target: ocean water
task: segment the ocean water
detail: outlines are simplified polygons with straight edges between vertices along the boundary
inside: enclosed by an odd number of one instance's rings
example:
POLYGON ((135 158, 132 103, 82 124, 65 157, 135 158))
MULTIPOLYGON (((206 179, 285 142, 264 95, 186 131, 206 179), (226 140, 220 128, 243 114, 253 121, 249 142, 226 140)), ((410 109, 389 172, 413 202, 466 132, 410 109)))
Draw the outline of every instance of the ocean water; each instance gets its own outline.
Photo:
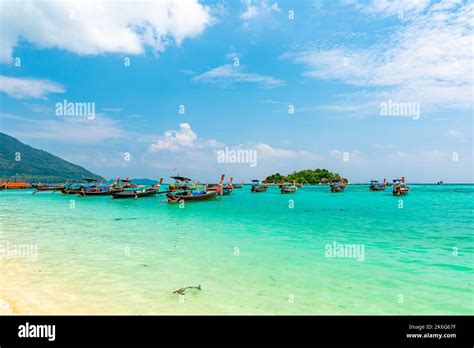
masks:
POLYGON ((248 185, 221 199, 205 202, 186 203, 184 207, 166 203, 163 196, 128 200, 115 200, 108 197, 84 197, 27 191, 0 191, 0 302, 5 312, 36 314, 394 314, 474 314, 473 284, 474 277, 473 208, 474 185, 411 185, 410 195, 394 198, 388 188, 386 192, 369 192, 367 185, 349 185, 344 193, 330 193, 328 186, 305 186, 293 194, 282 195, 276 187, 270 187, 267 193, 251 193, 248 185), (187 289, 184 296, 172 292, 177 289, 201 284, 201 290, 187 289), (12 254, 21 247, 22 255, 12 254), (11 251, 5 256, 5 248, 11 251))

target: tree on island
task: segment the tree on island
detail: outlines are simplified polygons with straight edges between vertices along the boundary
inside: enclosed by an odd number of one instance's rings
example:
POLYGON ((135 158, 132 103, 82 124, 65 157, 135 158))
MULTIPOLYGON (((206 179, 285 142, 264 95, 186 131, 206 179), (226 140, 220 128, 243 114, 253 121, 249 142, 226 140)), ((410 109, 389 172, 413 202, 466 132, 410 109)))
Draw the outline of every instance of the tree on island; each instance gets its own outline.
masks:
POLYGON ((291 182, 295 181, 301 184, 322 184, 327 183, 335 179, 343 180, 348 183, 347 179, 340 176, 339 173, 333 173, 326 169, 318 169, 312 170, 308 169, 289 174, 286 176, 281 175, 280 173, 276 173, 271 175, 266 178, 266 181, 270 183, 278 183, 291 182))

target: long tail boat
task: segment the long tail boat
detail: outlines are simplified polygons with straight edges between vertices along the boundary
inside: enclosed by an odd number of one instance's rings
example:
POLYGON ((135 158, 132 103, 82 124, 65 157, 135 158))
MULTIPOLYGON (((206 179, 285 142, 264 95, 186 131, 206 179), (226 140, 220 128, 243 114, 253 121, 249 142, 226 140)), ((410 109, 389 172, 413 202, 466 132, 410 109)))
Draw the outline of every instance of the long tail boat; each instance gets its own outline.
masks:
MULTIPOLYGON (((177 180, 177 185, 178 189, 172 192, 167 193, 167 203, 175 203, 188 202, 210 200, 215 198, 220 190, 219 189, 215 190, 211 188, 207 188, 194 185, 189 185, 188 183, 191 179, 180 177, 171 177, 177 180)), ((222 184, 223 177, 222 175, 221 180, 222 184)))
POLYGON ((380 183, 376 180, 371 180, 370 183, 369 190, 372 191, 381 191, 385 190, 387 186, 386 181, 386 179, 384 179, 383 183, 380 183))
POLYGON ((296 192, 297 188, 297 187, 294 180, 293 184, 287 184, 281 187, 281 190, 280 190, 282 194, 288 193, 292 193, 296 192))
POLYGON ((111 196, 112 194, 112 198, 132 198, 137 199, 141 197, 146 197, 153 196, 159 193, 160 188, 163 181, 162 177, 159 182, 154 185, 150 188, 147 188, 143 186, 142 187, 138 187, 131 189, 127 189, 112 191, 111 196))
POLYGON ((206 192, 213 191, 217 191, 218 194, 221 195, 223 194, 223 183, 225 176, 226 175, 222 174, 220 179, 219 184, 215 185, 211 184, 206 187, 206 192))
POLYGON ((346 186, 345 180, 335 179, 331 181, 330 186, 330 192, 336 193, 338 192, 342 192, 345 190, 346 186))
POLYGON ((174 194, 168 193, 167 196, 168 203, 176 203, 185 202, 200 201, 209 200, 215 198, 217 195, 217 191, 180 191, 174 194))
POLYGON ((265 183, 267 182, 260 183, 260 180, 254 179, 256 180, 252 180, 253 183, 251 188, 251 192, 263 192, 267 191, 268 187, 269 186, 265 183))
POLYGON ((117 177, 115 181, 111 184, 109 186, 110 191, 113 192, 117 192, 121 191, 125 189, 131 189, 138 188, 141 186, 132 182, 128 177, 124 179, 119 178, 117 177))
POLYGON ((233 183, 233 188, 235 189, 239 189, 243 188, 243 181, 242 183, 238 184, 240 183, 234 184, 233 183))
POLYGON ((233 183, 233 178, 231 177, 228 185, 222 185, 223 179, 224 179, 224 175, 223 175, 219 184, 217 185, 211 185, 207 187, 207 191, 211 191, 214 190, 218 191, 218 195, 230 195, 232 192, 234 188, 233 183))
POLYGON ((37 183, 39 184, 34 185, 34 187, 36 190, 36 191, 32 193, 35 194, 38 192, 48 191, 52 191, 53 193, 57 191, 62 191, 64 188, 64 184, 52 185, 47 184, 43 184, 37 183))
POLYGON ((111 191, 110 191, 108 186, 104 184, 102 180, 99 184, 97 179, 91 178, 84 178, 83 180, 87 182, 87 184, 81 186, 81 188, 75 193, 79 196, 106 196, 111 194, 111 191))
POLYGON ((231 177, 228 185, 223 186, 223 182, 225 177, 225 175, 223 174, 220 181, 218 185, 209 185, 206 190, 207 191, 217 191, 219 196, 220 195, 229 195, 231 194, 234 187, 233 186, 233 177, 231 177))
POLYGON ((77 193, 78 196, 107 196, 112 194, 109 188, 104 186, 99 186, 92 188, 86 188, 83 186, 77 193))
POLYGON ((76 195, 81 191, 84 186, 89 184, 89 186, 93 185, 91 184, 97 181, 97 179, 91 178, 84 178, 80 180, 68 180, 61 191, 63 195, 64 194, 76 194, 76 195))
POLYGON ((85 183, 77 182, 71 182, 65 184, 63 189, 61 191, 62 194, 77 194, 81 189, 84 184, 85 183))
POLYGON ((37 186, 34 188, 38 191, 60 191, 64 188, 64 184, 53 185, 43 184, 38 186, 37 186))
POLYGON ((234 187, 233 186, 233 177, 231 177, 229 181, 229 184, 223 187, 222 194, 225 195, 230 195, 232 192, 234 187))
POLYGON ((402 179, 394 179, 393 182, 392 194, 395 196, 401 196, 405 195, 409 193, 410 188, 405 182, 405 177, 400 178, 402 179))
POLYGON ((180 190, 185 189, 192 187, 192 184, 188 184, 192 181, 190 178, 183 177, 178 175, 179 176, 171 176, 171 178, 175 180, 175 183, 170 184, 168 187, 168 191, 173 192, 180 190))

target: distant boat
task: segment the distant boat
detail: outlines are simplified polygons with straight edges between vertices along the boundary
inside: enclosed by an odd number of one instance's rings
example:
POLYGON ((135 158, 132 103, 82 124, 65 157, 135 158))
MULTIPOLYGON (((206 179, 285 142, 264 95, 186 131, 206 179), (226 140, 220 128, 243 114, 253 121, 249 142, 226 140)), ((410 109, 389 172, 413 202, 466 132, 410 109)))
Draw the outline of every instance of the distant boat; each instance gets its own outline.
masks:
POLYGON ((268 187, 268 186, 265 182, 261 183, 260 184, 260 180, 259 180, 255 179, 257 180, 252 180, 253 183, 251 188, 251 192, 263 192, 267 191, 268 187))
POLYGON ((32 193, 35 194, 38 192, 48 191, 52 191, 53 193, 57 191, 61 191, 64 187, 64 184, 53 185, 47 184, 43 184, 37 183, 39 184, 35 184, 31 185, 36 189, 36 191, 32 193))
POLYGON ((280 188, 282 189, 280 190, 282 194, 288 193, 292 193, 296 192, 297 188, 297 187, 294 181, 293 184, 287 184, 280 188))
POLYGON ((239 183, 241 184, 233 184, 233 188, 235 189, 239 189, 243 188, 243 183, 239 183))
MULTIPOLYGON (((177 188, 173 191, 167 193, 167 203, 176 203, 198 201, 210 200, 216 197, 218 193, 221 188, 215 190, 211 188, 207 188, 203 186, 197 185, 191 185, 187 184, 191 181, 191 179, 182 177, 173 177, 176 181, 176 186, 177 188)), ((222 183, 224 176, 222 176, 220 186, 222 183)))
POLYGON ((97 181, 97 179, 91 178, 84 178, 80 180, 69 180, 65 183, 63 188, 61 191, 62 194, 78 194, 79 192, 86 183, 91 183, 97 181))
POLYGON ((409 193, 410 188, 405 182, 405 178, 403 177, 400 179, 394 179, 393 181, 393 185, 392 194, 395 196, 401 196, 405 195, 409 193))
POLYGON ((73 182, 68 182, 66 183, 61 191, 62 194, 77 194, 84 184, 80 182, 76 181, 71 181, 73 182))
POLYGON ((385 190, 387 186, 386 181, 386 179, 384 179, 383 183, 379 183, 377 180, 372 180, 370 181, 370 185, 369 187, 370 191, 381 191, 385 190))
POLYGON ((344 180, 336 179, 332 179, 330 185, 330 192, 336 193, 338 192, 342 192, 345 190, 346 186, 346 184, 344 180))
POLYGON ((222 195, 230 195, 232 192, 234 187, 233 184, 233 177, 231 177, 228 185, 224 185, 222 188, 222 195))
POLYGON ((160 188, 163 181, 162 177, 159 182, 154 185, 150 188, 146 188, 145 186, 140 186, 130 189, 125 188, 120 190, 114 190, 111 192, 112 198, 132 198, 136 199, 142 197, 146 197, 153 196, 159 193, 160 188))
MULTIPOLYGON (((221 178, 219 184, 215 185, 211 184, 207 185, 206 190, 206 192, 215 191, 216 191, 218 195, 223 195, 224 193, 224 189, 223 182, 225 178, 225 175, 223 174, 222 173, 221 178)), ((227 195, 231 193, 232 189, 232 179, 233 181, 232 177, 230 183, 230 189, 228 185, 225 194, 227 195)))
POLYGON ((173 192, 177 191, 177 190, 190 188, 192 187, 192 183, 191 185, 189 184, 192 180, 189 178, 184 177, 177 175, 179 176, 171 176, 171 178, 175 180, 175 183, 169 184, 168 187, 168 191, 173 192))
POLYGON ((200 201, 209 200, 216 197, 217 195, 217 191, 184 191, 182 192, 178 192, 174 194, 168 193, 167 195, 168 203, 178 203, 183 202, 200 201))
POLYGON ((437 184, 437 185, 441 185, 445 183, 441 180, 442 181, 438 181, 437 184))
POLYGON ((76 194, 79 196, 106 196, 111 194, 111 190, 108 186, 103 184, 103 182, 98 183, 98 180, 94 178, 84 178, 83 180, 87 182, 87 184, 82 185, 80 189, 79 188, 76 194))

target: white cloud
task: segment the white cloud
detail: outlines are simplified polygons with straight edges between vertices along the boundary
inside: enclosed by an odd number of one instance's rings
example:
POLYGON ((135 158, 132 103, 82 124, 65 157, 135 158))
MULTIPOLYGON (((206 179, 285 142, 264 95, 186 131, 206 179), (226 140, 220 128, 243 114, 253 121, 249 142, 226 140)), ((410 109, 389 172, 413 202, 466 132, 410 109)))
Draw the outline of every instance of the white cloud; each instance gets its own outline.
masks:
POLYGON ((257 150, 259 157, 265 159, 301 159, 303 158, 311 160, 320 160, 323 158, 318 155, 312 153, 308 151, 298 150, 292 150, 279 148, 275 148, 267 144, 263 143, 257 143, 254 147, 255 150, 257 150))
POLYGON ((280 12, 281 10, 276 2, 271 4, 267 3, 267 1, 263 0, 260 1, 256 0, 255 1, 249 0, 241 0, 245 8, 244 12, 240 15, 243 20, 248 20, 256 18, 256 17, 272 13, 273 12, 280 12))
POLYGON ((225 144, 213 139, 204 139, 197 136, 188 123, 181 123, 178 131, 172 130, 166 131, 163 136, 158 137, 158 140, 149 146, 149 151, 146 152, 147 163, 152 163, 153 168, 165 168, 170 163, 179 168, 182 173, 190 171, 208 172, 215 176, 216 165, 222 172, 247 178, 250 170, 256 177, 266 175, 270 172, 276 170, 288 171, 295 168, 316 165, 320 165, 323 158, 316 154, 308 151, 279 148, 260 142, 248 142, 234 146, 225 144), (219 162, 219 150, 226 151, 228 149, 250 151, 255 153, 255 166, 245 163, 225 163, 219 162))
POLYGON ((429 161, 439 159, 446 155, 436 148, 431 150, 415 151, 411 152, 397 151, 398 152, 388 154, 388 158, 391 160, 402 160, 425 161, 429 161))
POLYGON ((387 16, 398 15, 401 10, 403 14, 408 13, 418 13, 422 11, 428 7, 430 3, 430 0, 382 0, 364 1, 351 0, 346 2, 346 3, 354 5, 357 9, 364 13, 370 14, 377 15, 387 16))
POLYGON ((225 56, 229 59, 234 60, 232 59, 237 58, 240 56, 235 52, 231 52, 229 53, 225 56))
POLYGON ((162 150, 177 151, 184 147, 188 147, 193 145, 193 143, 197 138, 197 136, 191 128, 191 126, 187 123, 181 123, 179 126, 181 130, 175 131, 169 130, 164 133, 164 136, 159 139, 156 144, 151 145, 152 149, 162 150))
MULTIPOLYGON (((433 5, 414 18, 406 21, 399 30, 389 37, 385 37, 380 43, 367 48, 351 48, 337 47, 326 49, 311 47, 296 53, 285 54, 282 58, 291 59, 294 63, 305 65, 304 75, 315 79, 338 80, 350 85, 366 88, 356 96, 361 104, 373 103, 375 107, 383 100, 391 99, 400 102, 420 102, 422 110, 455 108, 470 109, 472 105, 472 90, 474 86, 472 78, 472 68, 473 60, 472 43, 474 39, 471 20, 474 4, 465 2, 453 11, 452 6, 448 8, 433 5)), ((418 9, 424 8, 419 4, 418 9)), ((371 4, 378 4, 377 0, 371 4)))
POLYGON ((103 108, 101 109, 107 112, 119 112, 123 111, 123 108, 112 108, 108 107, 110 108, 103 108))
POLYGON ((213 83, 224 86, 235 83, 254 83, 266 88, 280 87, 286 84, 284 82, 271 76, 260 75, 252 73, 244 72, 244 67, 235 67, 229 63, 215 68, 201 74, 192 78, 193 81, 198 82, 202 82, 213 83))
POLYGON ((193 151, 204 148, 215 148, 223 145, 215 140, 214 139, 206 140, 198 139, 197 134, 192 129, 189 123, 180 123, 178 131, 170 130, 166 131, 163 136, 159 137, 156 143, 152 144, 150 147, 151 150, 165 150, 173 152, 186 151, 193 151))
POLYGON ((65 88, 61 85, 52 81, 32 78, 19 78, 0 75, 0 91, 16 99, 37 98, 45 99, 48 94, 53 93, 65 93, 65 88))
POLYGON ((318 107, 319 110, 328 111, 338 112, 351 113, 355 113, 360 111, 363 110, 366 105, 358 104, 353 104, 349 103, 345 104, 343 103, 339 103, 341 104, 328 104, 322 105, 318 107))
POLYGON ((357 164, 361 162, 362 160, 362 152, 357 149, 347 150, 333 149, 329 151, 329 153, 332 157, 339 161, 341 161, 344 163, 357 164))
POLYGON ((47 139, 59 142, 72 143, 92 144, 107 140, 127 137, 127 132, 122 129, 118 122, 101 114, 96 114, 95 118, 91 120, 86 117, 66 117, 52 116, 55 118, 37 118, 33 119, 6 113, 0 113, 0 118, 2 125, 6 132, 18 137, 30 139, 47 139))
POLYGON ((458 138, 463 136, 464 134, 462 132, 455 130, 448 130, 447 133, 447 135, 451 137, 455 137, 458 138))
POLYGON ((195 75, 195 72, 193 70, 187 69, 180 69, 179 72, 184 75, 189 76, 195 75))
POLYGON ((106 53, 115 53, 142 54, 148 46, 158 53, 162 51, 173 42, 178 45, 185 39, 195 37, 204 31, 213 21, 209 8, 200 4, 198 0, 166 0, 129 2, 121 1, 41 1, 22 0, 18 1, 2 1, 0 41, 0 61, 11 61, 13 49, 21 38, 41 48, 55 48, 67 50, 82 55, 96 55, 106 53))

